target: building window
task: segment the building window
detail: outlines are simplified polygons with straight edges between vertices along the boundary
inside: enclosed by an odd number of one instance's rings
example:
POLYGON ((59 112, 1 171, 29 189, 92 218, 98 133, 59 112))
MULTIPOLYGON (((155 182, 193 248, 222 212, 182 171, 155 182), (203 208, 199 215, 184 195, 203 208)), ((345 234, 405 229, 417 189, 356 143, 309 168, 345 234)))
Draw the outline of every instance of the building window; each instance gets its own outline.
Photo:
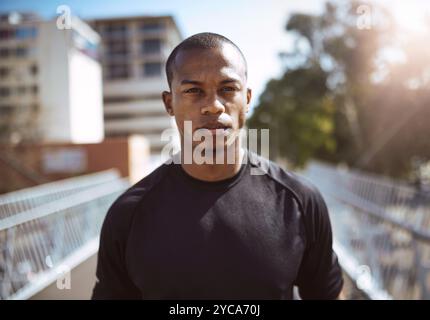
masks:
POLYGON ((154 63, 150 62, 152 63, 144 63, 143 68, 143 73, 145 77, 149 77, 160 76, 161 74, 161 63, 154 63))
POLYGON ((11 29, 0 29, 0 39, 9 39, 13 38, 13 30, 11 29))
POLYGON ((104 27, 104 31, 105 35, 110 36, 124 36, 127 34, 128 30, 127 26, 125 25, 117 24, 113 24, 111 25, 107 25, 104 27))
POLYGON ((129 72, 128 65, 124 64, 112 64, 114 65, 109 65, 107 69, 107 78, 110 79, 124 79, 129 77, 129 72))
POLYGON ((142 52, 145 54, 159 54, 161 51, 161 39, 144 39, 142 43, 142 52))
POLYGON ((134 114, 122 113, 120 114, 104 114, 104 119, 105 121, 114 120, 126 120, 135 118, 137 116, 134 114))
POLYGON ((38 67, 37 65, 34 65, 30 66, 30 72, 33 76, 37 75, 38 71, 38 67))
POLYGON ((160 22, 149 22, 142 24, 140 28, 143 32, 158 32, 164 30, 164 24, 160 22))
POLYGON ((0 48, 0 57, 1 57, 5 58, 9 56, 10 52, 8 48, 0 48))
POLYGON ((14 111, 14 107, 10 105, 0 105, 0 116, 8 116, 12 115, 13 111, 14 111))
POLYGON ((6 87, 0 87, 0 96, 2 97, 6 97, 10 96, 10 88, 6 87))
POLYGON ((124 41, 112 41, 110 42, 106 42, 105 46, 106 48, 106 52, 107 56, 112 57, 120 56, 124 56, 128 55, 129 51, 128 50, 127 43, 124 41))
POLYGON ((6 67, 0 67, 0 78, 6 78, 9 74, 9 69, 6 67))
POLYGON ((26 91, 26 87, 24 86, 19 86, 17 89, 17 91, 18 95, 22 95, 25 94, 26 91))
POLYGON ((24 47, 18 47, 16 50, 16 56, 20 57, 24 57, 27 56, 28 52, 28 49, 24 47))
POLYGON ((35 95, 38 93, 38 86, 37 85, 33 85, 31 88, 32 93, 35 95))
POLYGON ((35 38, 37 34, 37 31, 35 27, 20 27, 16 29, 15 35, 17 39, 24 39, 31 38, 35 38))

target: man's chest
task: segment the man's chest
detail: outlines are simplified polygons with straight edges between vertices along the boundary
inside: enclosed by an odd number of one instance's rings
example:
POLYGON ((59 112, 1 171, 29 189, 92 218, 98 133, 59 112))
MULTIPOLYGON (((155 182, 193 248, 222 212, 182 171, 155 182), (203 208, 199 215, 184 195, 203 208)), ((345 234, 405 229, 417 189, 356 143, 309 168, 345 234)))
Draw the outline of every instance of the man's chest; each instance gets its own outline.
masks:
POLYGON ((133 279, 138 286, 157 297, 182 297, 203 296, 207 293, 207 297, 233 295, 231 297, 258 294, 264 297, 281 295, 290 288, 299 268, 304 249, 304 244, 299 212, 295 202, 273 194, 225 193, 208 193, 196 198, 195 194, 183 194, 181 198, 173 199, 174 207, 168 201, 149 206, 135 218, 128 243, 127 262, 133 279))

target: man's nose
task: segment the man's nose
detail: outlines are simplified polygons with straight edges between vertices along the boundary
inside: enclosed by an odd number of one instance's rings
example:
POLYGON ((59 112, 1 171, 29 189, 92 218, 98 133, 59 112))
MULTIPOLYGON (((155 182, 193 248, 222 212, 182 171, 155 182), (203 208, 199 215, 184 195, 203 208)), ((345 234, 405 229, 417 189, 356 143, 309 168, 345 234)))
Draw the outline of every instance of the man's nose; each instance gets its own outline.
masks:
POLYGON ((225 108, 223 104, 218 98, 215 94, 212 96, 207 98, 203 107, 201 110, 202 114, 221 114, 225 112, 225 108))

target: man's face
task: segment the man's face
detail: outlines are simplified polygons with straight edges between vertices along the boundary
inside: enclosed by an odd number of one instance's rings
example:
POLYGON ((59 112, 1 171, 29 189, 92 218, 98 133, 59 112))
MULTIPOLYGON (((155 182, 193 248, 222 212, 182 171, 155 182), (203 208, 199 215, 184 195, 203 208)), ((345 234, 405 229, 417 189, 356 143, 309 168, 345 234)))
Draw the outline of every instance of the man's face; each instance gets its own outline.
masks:
MULTIPOLYGON (((220 48, 212 49, 198 49, 184 50, 179 52, 174 62, 173 75, 171 86, 171 92, 163 92, 163 99, 168 113, 174 116, 182 138, 184 137, 184 121, 192 121, 192 133, 201 128, 209 129, 215 140, 215 135, 229 136, 239 133, 245 122, 245 118, 251 97, 251 90, 246 87, 246 67, 240 54, 232 45, 224 44, 220 48)), ((228 140, 223 137, 224 144, 228 140)), ((200 142, 193 142, 194 146, 200 142)))

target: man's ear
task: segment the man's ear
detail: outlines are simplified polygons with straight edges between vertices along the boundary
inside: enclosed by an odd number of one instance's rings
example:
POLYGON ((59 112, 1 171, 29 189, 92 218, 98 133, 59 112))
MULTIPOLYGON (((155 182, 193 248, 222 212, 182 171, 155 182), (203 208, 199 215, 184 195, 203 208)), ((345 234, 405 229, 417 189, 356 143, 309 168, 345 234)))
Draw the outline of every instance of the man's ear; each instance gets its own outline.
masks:
POLYGON ((162 98, 165 108, 167 112, 170 116, 174 116, 174 113, 172 105, 172 96, 171 92, 165 91, 163 91, 162 94, 162 98))
POLYGON ((250 111, 249 110, 249 106, 252 96, 252 90, 249 88, 247 88, 247 99, 246 112, 250 111))

